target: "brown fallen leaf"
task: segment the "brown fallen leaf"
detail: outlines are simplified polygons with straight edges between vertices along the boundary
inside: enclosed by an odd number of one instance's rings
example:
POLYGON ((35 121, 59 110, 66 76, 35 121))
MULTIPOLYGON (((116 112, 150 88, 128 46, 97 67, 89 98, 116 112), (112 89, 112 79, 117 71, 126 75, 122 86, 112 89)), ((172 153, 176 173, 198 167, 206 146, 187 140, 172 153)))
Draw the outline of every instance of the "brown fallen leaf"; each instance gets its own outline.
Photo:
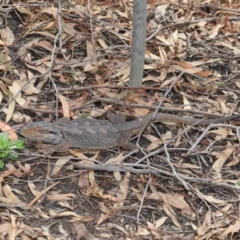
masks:
POLYGON ((67 101, 66 97, 62 96, 64 95, 58 94, 57 95, 57 96, 61 102, 63 110, 63 116, 69 119, 70 118, 69 109, 69 105, 67 101))
POLYGON ((52 171, 52 175, 55 176, 58 174, 62 167, 64 165, 68 162, 69 162, 71 158, 69 157, 65 157, 67 158, 62 158, 58 159, 54 166, 52 171))
POLYGON ((81 239, 81 237, 82 237, 87 240, 93 240, 95 239, 94 236, 93 236, 88 232, 86 228, 83 224, 79 223, 78 224, 77 222, 73 224, 75 230, 77 234, 79 239, 81 239))
POLYGON ((148 199, 159 200, 163 201, 163 202, 172 206, 176 208, 181 209, 181 211, 189 215, 192 213, 191 209, 187 202, 184 200, 184 196, 177 194, 169 194, 158 191, 157 191, 153 185, 150 185, 150 187, 153 193, 151 193, 148 197, 148 199))
POLYGON ((8 105, 6 120, 5 120, 6 122, 10 121, 11 117, 12 118, 15 108, 15 103, 16 103, 14 99, 13 101, 14 95, 15 94, 13 94, 9 91, 8 95, 9 101, 9 107, 8 105))
POLYGON ((89 177, 88 179, 89 172, 85 171, 82 171, 79 176, 78 183, 78 185, 80 189, 85 189, 86 191, 87 187, 88 189, 90 185, 89 182, 89 177))
POLYGON ((0 129, 2 132, 6 132, 11 140, 13 141, 18 140, 18 137, 14 129, 4 122, 2 121, 0 121, 0 129))
POLYGON ((61 182, 55 182, 55 183, 51 185, 44 189, 40 192, 39 193, 28 205, 27 208, 30 209, 31 209, 31 208, 35 202, 39 200, 42 196, 44 196, 45 193, 55 186, 61 182))
POLYGON ((75 194, 71 193, 69 193, 63 194, 58 191, 52 191, 47 195, 47 199, 49 199, 51 201, 65 201, 72 200, 75 196, 75 194))
POLYGON ((214 173, 214 177, 218 179, 221 179, 221 171, 224 164, 226 162, 233 152, 235 148, 229 143, 228 142, 228 147, 223 151, 219 152, 221 151, 216 152, 215 154, 217 158, 217 159, 212 166, 212 170, 214 173))

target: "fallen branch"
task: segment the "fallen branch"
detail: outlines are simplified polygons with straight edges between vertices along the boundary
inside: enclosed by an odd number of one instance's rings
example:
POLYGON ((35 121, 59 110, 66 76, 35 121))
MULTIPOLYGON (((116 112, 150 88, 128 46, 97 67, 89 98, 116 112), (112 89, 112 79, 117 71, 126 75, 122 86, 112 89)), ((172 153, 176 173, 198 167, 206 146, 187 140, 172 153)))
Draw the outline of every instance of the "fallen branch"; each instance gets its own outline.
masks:
MULTIPOLYGON (((169 177, 176 178, 176 177, 177 176, 170 172, 150 167, 152 169, 143 169, 147 167, 145 166, 147 165, 138 165, 138 169, 128 166, 112 165, 102 165, 96 164, 94 165, 77 163, 73 165, 75 166, 74 167, 78 169, 91 170, 105 171, 112 172, 129 172, 135 174, 152 174, 156 176, 159 176, 164 175, 169 177)), ((209 179, 195 178, 187 176, 183 174, 178 173, 177 175, 186 181, 202 184, 206 185, 210 185, 216 187, 220 187, 233 190, 240 190, 240 188, 236 186, 231 185, 224 183, 219 182, 209 179)))

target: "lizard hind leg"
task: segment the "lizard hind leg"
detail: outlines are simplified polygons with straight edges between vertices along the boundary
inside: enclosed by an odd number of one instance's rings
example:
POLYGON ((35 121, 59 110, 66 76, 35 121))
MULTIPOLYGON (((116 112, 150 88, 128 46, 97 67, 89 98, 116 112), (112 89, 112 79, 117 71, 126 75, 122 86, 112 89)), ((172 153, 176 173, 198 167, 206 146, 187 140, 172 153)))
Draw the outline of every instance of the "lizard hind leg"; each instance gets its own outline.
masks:
POLYGON ((137 147, 134 143, 130 142, 129 141, 129 140, 131 136, 132 135, 130 135, 126 133, 121 133, 119 137, 118 144, 118 146, 124 149, 125 150, 129 151, 133 151, 137 149, 137 147))

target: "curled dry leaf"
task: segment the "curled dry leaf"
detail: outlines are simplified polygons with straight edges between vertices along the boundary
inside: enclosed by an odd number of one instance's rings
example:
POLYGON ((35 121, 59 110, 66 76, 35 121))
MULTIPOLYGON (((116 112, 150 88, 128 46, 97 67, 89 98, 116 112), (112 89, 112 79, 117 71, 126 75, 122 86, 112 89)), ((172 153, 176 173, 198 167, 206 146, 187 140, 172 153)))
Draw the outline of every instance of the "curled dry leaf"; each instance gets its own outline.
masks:
POLYGON ((46 13, 47 13, 53 16, 56 21, 57 19, 58 9, 54 7, 49 7, 51 8, 44 9, 43 12, 46 13))
POLYGON ((27 207, 29 208, 27 209, 31 209, 31 208, 36 201, 37 201, 45 194, 52 188, 61 182, 55 182, 55 183, 42 190, 42 191, 38 193, 36 197, 29 203, 27 207))
POLYGON ((212 166, 212 169, 215 175, 214 177, 218 179, 221 179, 221 171, 224 164, 232 153, 234 151, 235 147, 230 145, 230 143, 229 143, 225 150, 221 152, 217 152, 217 159, 212 166))
POLYGON ((137 233, 134 234, 138 236, 143 236, 151 234, 150 233, 150 232, 146 227, 142 227, 140 224, 138 227, 137 233))
POLYGON ((110 110, 112 109, 112 105, 108 105, 106 106, 102 109, 95 109, 97 110, 93 109, 92 108, 90 115, 93 117, 97 117, 101 116, 106 113, 110 110))
POLYGON ((170 131, 168 131, 164 134, 163 134, 161 138, 157 138, 152 135, 148 134, 143 134, 144 137, 148 139, 148 140, 152 142, 151 143, 147 148, 147 150, 151 151, 151 150, 155 149, 161 145, 164 143, 162 142, 167 142, 168 140, 172 138, 172 132, 170 131))
POLYGON ((2 77, 0 83, 0 87, 1 91, 5 94, 8 94, 8 89, 4 82, 6 82, 8 84, 8 81, 7 80, 5 81, 4 77, 3 79, 2 77))
MULTIPOLYGON (((35 83, 31 82, 26 85, 27 81, 25 80, 18 81, 20 80, 16 81, 14 81, 12 85, 14 89, 15 88, 18 89, 22 91, 26 94, 28 95, 37 94, 41 91, 35 87, 34 88, 34 84, 35 83), (24 85, 25 87, 22 90, 22 88, 24 85)), ((28 75, 30 76, 29 79, 30 79, 33 75, 29 73, 28 75)), ((25 99, 24 102, 21 104, 21 102, 17 102, 21 105, 22 105, 25 103, 25 99)), ((19 96, 21 96, 20 94, 19 96)))
POLYGON ((67 158, 62 158, 58 159, 54 166, 52 171, 52 175, 55 176, 58 174, 62 167, 64 165, 68 162, 69 162, 71 158, 65 157, 67 158))
POLYGON ((160 239, 160 234, 159 236, 158 229, 153 225, 155 224, 151 224, 153 223, 147 221, 148 228, 154 236, 156 239, 160 239))
POLYGON ((10 91, 9 94, 9 105, 7 110, 6 123, 12 118, 14 112, 15 106, 15 100, 13 99, 13 95, 10 91))
POLYGON ((225 165, 228 167, 234 166, 238 164, 240 160, 238 156, 233 156, 232 162, 231 160, 228 164, 225 165))
POLYGON ((153 190, 153 194, 152 192, 148 197, 148 199, 159 200, 161 200, 165 202, 165 203, 170 205, 174 207, 183 210, 181 211, 187 214, 190 215, 192 211, 191 210, 190 206, 188 204, 184 199, 184 196, 177 194, 168 194, 157 191, 156 190, 152 184, 151 186, 151 190, 153 190))
POLYGON ((41 38, 34 38, 33 40, 29 41, 24 45, 20 47, 19 48, 17 52, 17 54, 20 58, 24 57, 27 53, 27 50, 32 47, 34 43, 38 42, 40 39, 41 38))
POLYGON ((4 42, 6 46, 11 46, 13 44, 14 40, 15 40, 14 35, 11 29, 8 26, 2 29, 0 29, 0 32, 1 38, 4 42))
POLYGON ((231 234, 239 232, 240 228, 240 222, 237 218, 236 221, 233 225, 232 225, 227 228, 223 234, 223 236, 227 236, 229 233, 233 233, 231 234))
POLYGON ((125 200, 129 191, 129 187, 130 175, 131 177, 130 173, 126 173, 126 175, 125 175, 123 180, 120 182, 119 187, 117 193, 117 198, 122 200, 118 202, 115 202, 113 206, 117 208, 117 207, 121 207, 125 204, 125 200))
POLYGON ((233 135, 231 129, 223 128, 218 128, 218 129, 211 131, 208 132, 210 133, 214 133, 217 135, 213 137, 217 140, 225 139, 228 135, 233 135))
POLYGON ((9 90, 14 97, 14 98, 19 105, 24 105, 25 101, 25 99, 21 97, 22 86, 17 83, 17 81, 14 81, 12 84, 12 86, 9 86, 9 90))
POLYGON ((52 191, 47 195, 47 199, 49 199, 51 201, 65 201, 72 200, 75 196, 75 194, 71 193, 67 193, 65 194, 61 193, 58 191, 52 191))
MULTIPOLYGON (((14 113, 12 117, 12 120, 15 122, 22 123, 25 119, 24 115, 18 111, 14 112, 14 113)), ((27 120, 26 122, 28 122, 27 120)))
POLYGON ((24 205, 26 204, 22 202, 13 192, 10 186, 6 184, 6 185, 3 186, 3 192, 6 197, 8 201, 8 203, 22 204, 24 205))
POLYGON ((196 73, 196 75, 200 77, 205 78, 210 76, 214 74, 213 73, 212 71, 206 71, 208 70, 204 71, 204 70, 196 73))
POLYGON ((17 168, 13 165, 9 163, 5 166, 9 169, 8 170, 4 172, 3 177, 6 176, 10 175, 11 174, 17 177, 20 177, 25 176, 29 174, 30 174, 31 170, 31 166, 29 164, 25 164, 24 166, 20 164, 19 163, 20 167, 18 168, 17 168))
POLYGON ((170 218, 173 223, 177 228, 181 229, 181 225, 178 220, 177 220, 175 211, 174 210, 171 206, 170 204, 164 203, 163 206, 164 211, 169 218, 170 218))
POLYGON ((125 155, 124 157, 122 153, 117 156, 112 158, 110 158, 104 163, 107 165, 111 165, 111 164, 115 165, 119 165, 123 164, 123 162, 126 157, 125 155))
POLYGON ((61 102, 63 110, 63 116, 69 119, 70 118, 69 111, 69 107, 68 103, 66 99, 63 95, 59 94, 57 94, 57 96, 61 102))
POLYGON ((88 189, 90 185, 89 182, 89 180, 88 175, 89 175, 87 171, 82 171, 79 176, 78 181, 78 185, 80 189, 88 189))
POLYGON ((221 28, 225 26, 221 24, 219 24, 214 27, 213 28, 210 32, 210 35, 208 37, 212 39, 216 37, 218 35, 221 28))
POLYGON ((88 240, 93 240, 95 239, 93 235, 90 234, 84 225, 85 224, 82 224, 78 222, 77 222, 73 224, 75 232, 77 233, 78 239, 82 239, 81 238, 88 240))
MULTIPOLYGON (((91 215, 80 215, 74 212, 70 211, 59 212, 59 213, 53 210, 49 210, 49 214, 50 216, 55 218, 66 217, 73 217, 74 221, 85 222, 93 221, 95 217, 91 215)), ((72 219, 71 221, 73 221, 72 219)))
POLYGON ((69 108, 77 108, 83 104, 86 100, 88 96, 88 93, 85 91, 84 91, 82 96, 70 102, 69 103, 69 108))
POLYGON ((7 71, 11 74, 13 74, 13 71, 12 66, 11 66, 7 57, 4 53, 0 52, 0 64, 1 62, 0 67, 0 69, 6 71, 7 71))
POLYGON ((210 203, 221 204, 226 204, 226 201, 219 199, 216 198, 210 195, 206 195, 202 194, 201 195, 204 199, 210 203))

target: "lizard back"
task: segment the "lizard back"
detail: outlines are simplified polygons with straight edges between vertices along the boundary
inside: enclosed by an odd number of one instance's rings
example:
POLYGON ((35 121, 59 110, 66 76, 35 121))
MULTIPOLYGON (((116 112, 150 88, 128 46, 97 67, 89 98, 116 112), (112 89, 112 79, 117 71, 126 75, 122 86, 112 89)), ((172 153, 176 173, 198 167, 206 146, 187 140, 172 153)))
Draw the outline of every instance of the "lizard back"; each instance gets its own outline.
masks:
MULTIPOLYGON (((146 124, 152 120, 154 114, 149 114, 128 122, 121 122, 113 123, 107 120, 85 119, 81 118, 67 122, 58 122, 54 123, 36 122, 30 123, 21 130, 21 135, 33 141, 40 141, 49 144, 57 145, 63 142, 67 143, 69 147, 84 149, 104 149, 114 147, 118 145, 125 145, 130 137, 138 133, 146 124)), ((240 114, 212 119, 198 119, 169 114, 158 113, 153 122, 168 122, 181 123, 189 125, 195 124, 198 125, 208 125, 214 123, 220 123, 240 117, 240 114)))

